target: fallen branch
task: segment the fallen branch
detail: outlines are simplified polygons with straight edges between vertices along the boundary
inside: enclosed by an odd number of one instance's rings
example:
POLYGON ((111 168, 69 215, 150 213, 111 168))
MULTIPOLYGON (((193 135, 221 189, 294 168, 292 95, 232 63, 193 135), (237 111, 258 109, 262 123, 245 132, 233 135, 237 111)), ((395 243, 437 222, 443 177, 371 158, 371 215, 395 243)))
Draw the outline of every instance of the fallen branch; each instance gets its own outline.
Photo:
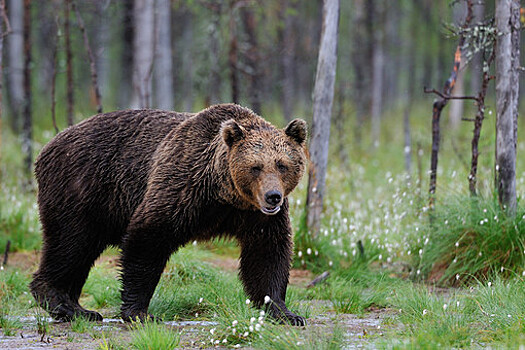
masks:
POLYGON ((327 271, 324 272, 318 276, 307 285, 306 288, 311 288, 320 283, 324 281, 329 277, 330 273, 327 271))
POLYGON ((8 260, 8 256, 10 249, 11 242, 9 239, 6 244, 5 251, 3 256, 2 267, 7 265, 8 260))

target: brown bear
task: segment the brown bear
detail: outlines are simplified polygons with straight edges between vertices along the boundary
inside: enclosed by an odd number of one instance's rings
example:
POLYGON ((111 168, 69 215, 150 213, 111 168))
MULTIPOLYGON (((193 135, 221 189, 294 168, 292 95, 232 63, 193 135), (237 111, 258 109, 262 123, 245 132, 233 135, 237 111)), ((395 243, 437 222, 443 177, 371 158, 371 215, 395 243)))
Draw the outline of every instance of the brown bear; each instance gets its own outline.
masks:
POLYGON ((241 249, 239 274, 248 297, 259 307, 266 307, 270 315, 279 320, 296 325, 305 325, 305 319, 289 311, 284 305, 292 253, 292 234, 288 212, 287 196, 297 185, 305 171, 307 126, 303 120, 294 119, 281 131, 248 109, 234 104, 224 104, 210 107, 196 114, 151 110, 128 110, 96 115, 60 133, 44 147, 36 162, 35 171, 38 184, 38 203, 43 232, 43 246, 41 263, 30 286, 34 298, 56 319, 69 320, 78 315, 94 320, 103 319, 99 313, 82 308, 78 301, 83 285, 94 262, 107 246, 121 247, 122 316, 124 320, 147 319, 149 303, 170 255, 188 242, 226 236, 238 239, 241 249), (272 301, 265 306, 265 300, 268 295, 272 301))

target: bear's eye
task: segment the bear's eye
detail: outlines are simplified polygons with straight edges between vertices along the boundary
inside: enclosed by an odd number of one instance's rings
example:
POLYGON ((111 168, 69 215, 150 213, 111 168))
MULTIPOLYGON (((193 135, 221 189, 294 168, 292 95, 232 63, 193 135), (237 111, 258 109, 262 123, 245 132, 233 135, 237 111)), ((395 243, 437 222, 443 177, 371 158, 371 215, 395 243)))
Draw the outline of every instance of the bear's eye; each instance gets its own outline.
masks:
POLYGON ((262 169, 262 167, 260 166, 253 166, 251 169, 251 171, 252 175, 257 176, 261 173, 262 169))
POLYGON ((281 162, 277 162, 277 166, 278 170, 282 173, 286 172, 288 169, 288 167, 282 163, 281 162))

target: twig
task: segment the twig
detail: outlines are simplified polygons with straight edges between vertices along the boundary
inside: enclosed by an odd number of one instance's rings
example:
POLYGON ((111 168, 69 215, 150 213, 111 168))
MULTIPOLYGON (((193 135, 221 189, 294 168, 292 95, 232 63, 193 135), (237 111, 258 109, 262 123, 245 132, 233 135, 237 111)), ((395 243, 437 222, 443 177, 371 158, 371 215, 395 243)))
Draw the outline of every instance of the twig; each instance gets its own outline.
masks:
POLYGON ((307 285, 306 288, 311 288, 320 283, 324 281, 329 277, 330 274, 327 270, 320 275, 318 276, 307 285))
POLYGON ((100 90, 98 84, 98 78, 94 56, 89 43, 89 40, 85 26, 77 6, 74 0, 71 0, 72 7, 75 12, 76 17, 78 25, 82 33, 85 47, 88 55, 88 59, 90 64, 91 78, 94 91, 95 95, 95 99, 97 106, 97 113, 102 113, 103 110, 101 102, 101 97, 100 90))
POLYGON ((435 89, 427 89, 425 86, 424 89, 424 93, 433 93, 437 95, 443 99, 450 100, 477 100, 478 97, 474 96, 453 96, 442 93, 439 91, 435 89))

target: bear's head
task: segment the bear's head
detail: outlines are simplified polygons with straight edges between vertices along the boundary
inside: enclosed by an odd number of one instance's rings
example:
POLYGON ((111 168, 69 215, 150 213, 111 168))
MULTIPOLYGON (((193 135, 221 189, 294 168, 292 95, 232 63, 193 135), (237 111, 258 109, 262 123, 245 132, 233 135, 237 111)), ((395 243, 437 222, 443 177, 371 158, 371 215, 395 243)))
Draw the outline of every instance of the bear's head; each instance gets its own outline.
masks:
POLYGON ((238 195, 251 206, 267 215, 273 215, 279 212, 284 200, 297 185, 304 174, 307 160, 306 144, 307 128, 306 121, 299 119, 292 120, 284 129, 278 129, 265 122, 243 126, 232 119, 223 123, 221 129, 223 139, 228 148, 228 157, 229 171, 238 195))

